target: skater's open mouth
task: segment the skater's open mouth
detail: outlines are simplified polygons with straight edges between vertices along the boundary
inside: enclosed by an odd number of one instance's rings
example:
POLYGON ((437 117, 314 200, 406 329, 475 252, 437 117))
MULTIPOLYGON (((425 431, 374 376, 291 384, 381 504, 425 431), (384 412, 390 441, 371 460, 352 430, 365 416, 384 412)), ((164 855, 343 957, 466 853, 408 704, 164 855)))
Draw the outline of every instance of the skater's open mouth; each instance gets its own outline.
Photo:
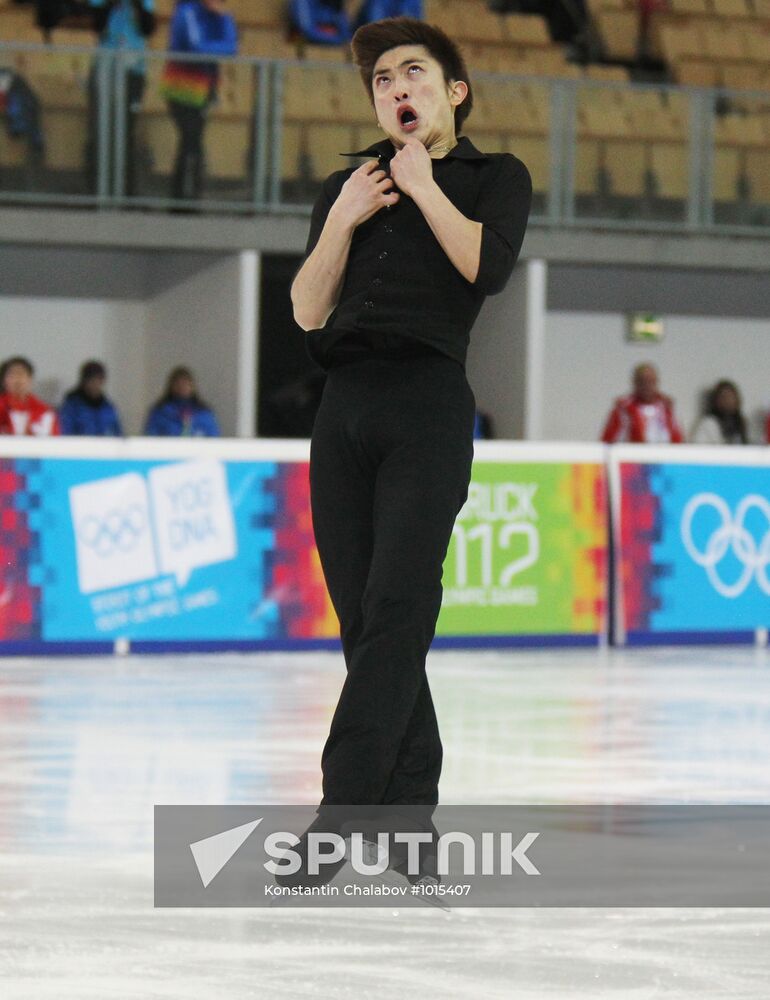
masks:
POLYGON ((418 116, 415 110, 410 105, 402 105, 397 112, 397 117, 402 129, 415 128, 418 121, 418 116))

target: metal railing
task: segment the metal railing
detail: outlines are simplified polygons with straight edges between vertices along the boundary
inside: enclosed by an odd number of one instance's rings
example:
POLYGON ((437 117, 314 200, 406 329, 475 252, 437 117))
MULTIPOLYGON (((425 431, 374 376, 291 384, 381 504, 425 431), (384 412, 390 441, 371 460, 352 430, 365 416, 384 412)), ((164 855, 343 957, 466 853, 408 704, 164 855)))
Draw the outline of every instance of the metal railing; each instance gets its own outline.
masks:
MULTIPOLYGON (((168 53, 1 43, 0 48, 0 90, 28 85, 27 119, 35 119, 35 100, 43 148, 36 145, 31 132, 0 141, 0 203, 241 213, 308 213, 325 174, 351 164, 336 153, 356 149, 379 137, 356 68, 345 63, 236 57, 219 60, 218 100, 205 113, 203 184, 190 198, 178 194, 178 143, 183 127, 159 92, 159 81, 168 53)), ((464 132, 484 151, 513 151, 531 168, 535 191, 531 221, 546 226, 758 235, 770 235, 770 96, 767 92, 477 73, 472 76, 477 100, 464 132)), ((210 57, 172 55, 176 62, 193 66, 212 62, 210 57)))

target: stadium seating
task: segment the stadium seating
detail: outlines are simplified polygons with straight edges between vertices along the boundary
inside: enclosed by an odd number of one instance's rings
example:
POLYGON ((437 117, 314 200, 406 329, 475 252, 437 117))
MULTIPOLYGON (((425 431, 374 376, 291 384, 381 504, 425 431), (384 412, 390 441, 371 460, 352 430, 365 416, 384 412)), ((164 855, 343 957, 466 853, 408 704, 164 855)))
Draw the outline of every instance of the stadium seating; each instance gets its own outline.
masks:
MULTIPOLYGON (((563 47, 551 41, 545 19, 534 15, 492 13, 484 0, 425 0, 425 18, 460 40, 473 76, 476 103, 466 131, 482 149, 513 151, 528 163, 536 192, 546 194, 550 176, 550 95, 546 77, 602 81, 629 80, 626 65, 636 57, 639 26, 635 0, 589 0, 589 10, 613 64, 580 66, 568 61, 563 47), (507 81, 484 73, 512 75, 507 81)), ((287 60, 283 84, 283 179, 311 184, 345 163, 338 155, 341 150, 358 148, 383 137, 346 48, 300 45, 287 37, 283 0, 229 0, 239 24, 241 55, 287 60)), ((652 189, 661 198, 683 199, 688 188, 687 101, 679 95, 665 97, 659 89, 596 88, 578 91, 576 175, 577 192, 589 194, 602 185, 615 194, 637 196, 652 189)), ((675 0, 651 18, 651 52, 664 59, 675 82, 686 85, 770 91, 770 0, 675 0)), ((53 44, 82 47, 87 51, 15 54, 9 62, 29 80, 44 105, 43 123, 47 140, 46 165, 54 169, 82 170, 87 108, 87 80, 95 36, 86 30, 56 29, 53 44)), ((770 118, 766 105, 720 114, 715 129, 715 196, 734 200, 741 188, 766 192, 770 150, 770 118)), ((251 66, 225 63, 206 139, 211 176, 245 180, 257 79, 251 66)), ((148 58, 148 79, 136 141, 145 145, 155 173, 169 173, 177 139, 158 87, 163 58, 148 58)), ((0 10, 4 39, 40 41, 31 10, 6 3, 0 10)), ((159 27, 149 43, 154 51, 164 50, 174 0, 157 0, 159 27)), ((1 157, 6 165, 19 161, 19 142, 9 142, 1 157)))

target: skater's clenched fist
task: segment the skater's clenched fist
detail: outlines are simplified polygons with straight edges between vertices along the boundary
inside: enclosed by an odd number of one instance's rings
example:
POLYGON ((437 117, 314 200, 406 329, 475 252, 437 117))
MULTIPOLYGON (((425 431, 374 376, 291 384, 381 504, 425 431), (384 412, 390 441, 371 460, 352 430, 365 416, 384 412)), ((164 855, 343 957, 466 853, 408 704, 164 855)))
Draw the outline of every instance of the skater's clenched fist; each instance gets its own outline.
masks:
POLYGON ((399 198, 398 192, 394 190, 393 180, 378 164, 378 160, 370 160, 358 167, 348 178, 342 186, 340 193, 331 210, 349 225, 356 227, 367 220, 383 207, 395 204, 399 198))

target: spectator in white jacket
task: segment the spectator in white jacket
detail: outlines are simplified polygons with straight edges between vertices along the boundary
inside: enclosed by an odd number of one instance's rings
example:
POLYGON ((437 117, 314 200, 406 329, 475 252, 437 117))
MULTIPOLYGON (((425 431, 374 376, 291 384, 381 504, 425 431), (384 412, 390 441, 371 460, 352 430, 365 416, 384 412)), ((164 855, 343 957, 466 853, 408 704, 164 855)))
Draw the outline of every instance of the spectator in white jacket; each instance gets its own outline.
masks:
POLYGON ((693 430, 691 437, 691 443, 719 445, 730 444, 748 444, 746 420, 742 412, 742 403, 739 389, 732 381, 724 379, 716 383, 707 394, 704 411, 693 430))

